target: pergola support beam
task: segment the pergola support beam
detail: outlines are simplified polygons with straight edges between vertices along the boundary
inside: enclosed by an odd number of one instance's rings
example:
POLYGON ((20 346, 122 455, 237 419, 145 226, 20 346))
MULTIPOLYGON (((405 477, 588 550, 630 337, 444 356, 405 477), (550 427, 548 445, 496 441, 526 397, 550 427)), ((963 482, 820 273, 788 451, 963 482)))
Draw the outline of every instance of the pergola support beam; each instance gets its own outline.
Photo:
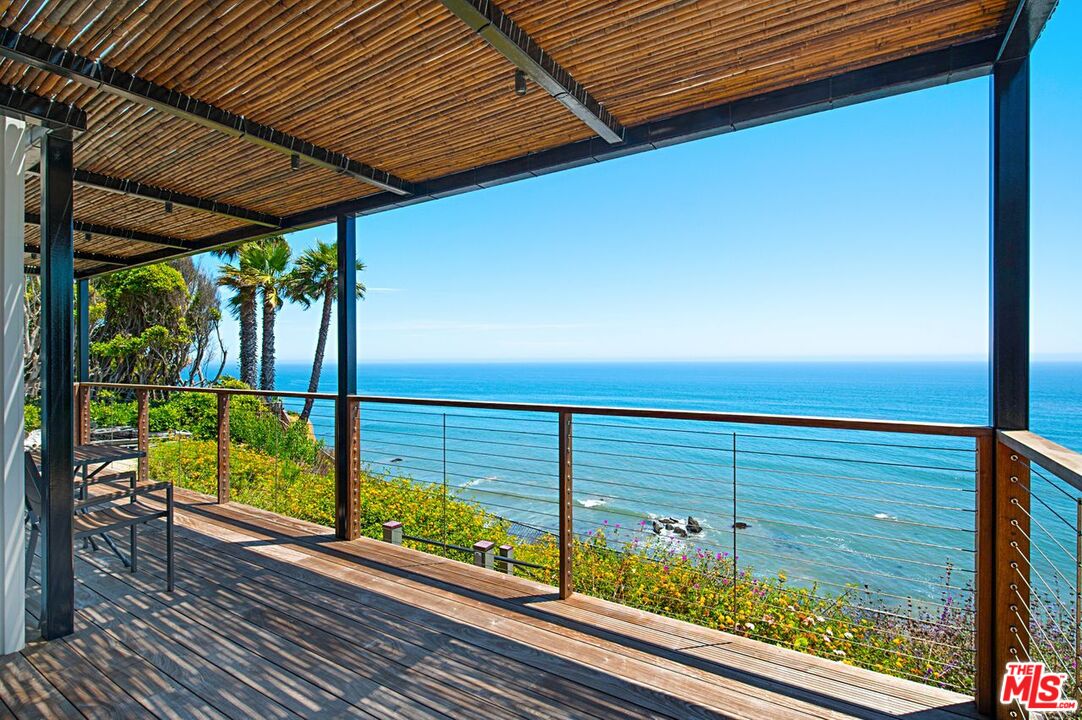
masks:
MULTIPOLYGON (((210 199, 159 187, 126 178, 120 178, 82 169, 74 169, 73 180, 75 184, 91 187, 108 192, 145 199, 217 215, 270 228, 279 228, 283 219, 274 215, 210 199)), ((32 167, 28 172, 33 175, 38 173, 38 167, 32 167)))
MULTIPOLYGON (((126 265, 125 259, 119 256, 91 252, 77 251, 73 251, 73 259, 78 260, 83 260, 118 267, 122 267, 126 265)), ((42 249, 32 245, 27 242, 24 246, 24 252, 41 255, 42 249)))
POLYGON ((532 80, 568 109, 608 143, 615 144, 624 140, 624 127, 575 79, 491 0, 441 0, 444 6, 532 80))
MULTIPOLYGON (((430 180, 419 186, 415 196, 405 199, 387 192, 365 196, 308 210, 282 218, 283 231, 296 231, 332 222, 341 214, 368 215, 414 204, 632 154, 860 102, 989 75, 1000 43, 997 39, 978 41, 840 74, 834 77, 678 115, 667 119, 625 129, 625 143, 614 146, 596 137, 430 180)), ((194 242, 189 252, 202 252, 272 235, 263 228, 244 227, 213 234, 194 242)), ((165 251, 153 251, 132 259, 131 265, 150 264, 176 256, 165 251)))
POLYGON ((1027 58, 1030 51, 1034 46, 1058 4, 1058 0, 1017 0, 1018 4, 1002 41, 996 58, 998 62, 1027 58))
MULTIPOLYGON (((181 250, 196 250, 200 247, 197 241, 188 240, 132 229, 86 222, 76 220, 73 224, 75 232, 91 233, 93 235, 101 235, 113 238, 129 240, 181 250)), ((40 215, 27 212, 25 216, 25 224, 40 225, 40 215)))
POLYGON ((50 73, 59 75, 133 102, 289 156, 298 155, 307 163, 343 173, 396 195, 412 195, 412 185, 399 177, 292 135, 254 121, 76 53, 67 48, 53 45, 11 29, 4 29, 0 34, 0 55, 50 73))
POLYGON ((50 129, 64 129, 82 132, 86 130, 86 115, 84 111, 73 105, 59 102, 31 93, 10 85, 1 85, 0 90, 0 114, 37 124, 50 129))

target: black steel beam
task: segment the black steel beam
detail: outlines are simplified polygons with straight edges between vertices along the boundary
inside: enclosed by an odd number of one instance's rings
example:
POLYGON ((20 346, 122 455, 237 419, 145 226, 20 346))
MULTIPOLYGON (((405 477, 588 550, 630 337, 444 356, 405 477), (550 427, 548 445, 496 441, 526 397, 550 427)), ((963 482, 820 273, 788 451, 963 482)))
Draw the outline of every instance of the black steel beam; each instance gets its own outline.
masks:
POLYGON ((290 156, 299 155, 305 162, 346 174, 397 195, 412 194, 412 185, 399 177, 325 148, 170 89, 78 54, 66 48, 50 44, 11 29, 4 29, 0 34, 0 55, 47 72, 53 73, 100 90, 251 143, 290 156))
POLYGON ((63 103, 48 99, 9 85, 0 85, 0 114, 30 121, 50 129, 64 129, 78 131, 86 131, 86 113, 74 105, 63 103))
MULTIPOLYGON (((73 251, 73 258, 76 260, 84 260, 117 267, 124 267, 127 263, 126 259, 119 256, 98 253, 79 251, 73 251)), ((42 249, 25 242, 24 247, 24 252, 41 255, 42 249)))
POLYGON ((73 498, 74 393, 73 388, 73 299, 72 140, 62 134, 52 133, 42 139, 41 212, 41 284, 42 292, 41 313, 42 447, 42 514, 41 630, 44 638, 52 639, 72 634, 74 626, 74 580, 72 532, 73 498))
MULTIPOLYGON (((281 226, 282 218, 271 214, 253 210, 214 200, 158 187, 126 178, 118 178, 82 169, 74 169, 73 179, 76 184, 94 188, 109 192, 170 204, 276 229, 281 226)), ((39 170, 37 166, 32 166, 26 172, 31 175, 38 174, 39 170)))
POLYGON ((992 83, 990 169, 990 379, 991 423, 995 428, 1005 430, 1026 430, 1029 424, 1029 372, 1030 252, 1029 221, 1030 216, 1029 93, 1029 59, 1000 62, 995 66, 992 83))
POLYGON ((222 202, 158 187, 128 179, 117 178, 94 172, 81 169, 76 169, 74 175, 74 183, 116 193, 143 198, 222 216, 272 228, 280 228, 281 218, 271 214, 253 210, 222 202))
POLYGON ((336 537, 348 540, 350 519, 349 515, 351 484, 351 427, 348 421, 349 409, 348 396, 357 393, 357 370, 356 220, 354 216, 341 215, 336 218, 337 226, 337 391, 336 395, 335 454, 336 471, 335 500, 336 514, 335 519, 336 537))
POLYGON ((1006 32, 1003 36, 997 56, 997 61, 1016 60, 1026 57, 1037 41, 1058 4, 1058 0, 1018 0, 1018 4, 1006 32))
MULTIPOLYGON (((198 242, 131 229, 85 222, 75 220, 74 225, 75 231, 121 239, 131 240, 180 250, 196 250, 200 247, 198 242)), ((28 211, 25 215, 25 224, 40 225, 40 217, 28 211)))
POLYGON ((491 0, 440 0, 450 11, 496 50, 610 144, 621 143, 624 138, 624 127, 577 81, 491 0))
MULTIPOLYGON (((329 223, 342 214, 367 215, 624 156, 875 99, 988 75, 1000 43, 994 38, 918 55, 838 75, 830 78, 678 115, 625 129, 625 143, 614 146, 598 138, 584 140, 430 180, 419 185, 415 196, 404 199, 385 192, 319 207, 284 217, 282 231, 294 231, 329 223)), ((210 235, 199 240, 200 252, 272 235, 263 229, 246 227, 210 235)), ((177 254, 157 250, 132 259, 132 265, 160 262, 177 254)))

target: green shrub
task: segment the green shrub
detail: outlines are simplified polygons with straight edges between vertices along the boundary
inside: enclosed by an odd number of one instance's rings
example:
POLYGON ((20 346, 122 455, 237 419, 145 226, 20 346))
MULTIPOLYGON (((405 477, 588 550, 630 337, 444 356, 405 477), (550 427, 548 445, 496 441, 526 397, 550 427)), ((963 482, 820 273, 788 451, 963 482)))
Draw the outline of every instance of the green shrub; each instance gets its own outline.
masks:
POLYGON ((31 432, 41 428, 41 413, 39 405, 35 403, 26 403, 24 406, 24 414, 25 432, 31 432))
MULTIPOLYGON (((276 458, 301 464, 320 465, 325 461, 324 443, 315 437, 309 425, 291 422, 287 427, 261 396, 233 395, 230 399, 230 438, 235 443, 245 445, 276 458)), ((172 392, 166 399, 152 399, 147 412, 150 433, 188 432, 196 440, 215 440, 217 436, 217 397, 214 393, 194 391, 172 392)), ((137 422, 138 410, 136 401, 123 399, 114 392, 103 389, 96 394, 91 405, 91 422, 96 427, 134 426, 137 422)), ((236 381, 226 380, 220 386, 229 388, 248 387, 236 381)))
POLYGON ((107 390, 100 390, 93 394, 90 406, 90 415, 92 427, 130 427, 136 424, 138 415, 137 404, 134 400, 122 400, 115 392, 107 390))

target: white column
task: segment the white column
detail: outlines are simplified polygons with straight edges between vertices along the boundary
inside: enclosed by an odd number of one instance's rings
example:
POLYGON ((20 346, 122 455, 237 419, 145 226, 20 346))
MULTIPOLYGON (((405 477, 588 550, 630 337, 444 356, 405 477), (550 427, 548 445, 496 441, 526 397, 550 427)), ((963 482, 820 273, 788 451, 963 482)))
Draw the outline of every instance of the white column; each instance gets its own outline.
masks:
POLYGON ((0 654, 15 652, 25 645, 24 464, 23 456, 24 400, 23 364, 24 224, 24 162, 27 134, 25 122, 1 117, 2 122, 0 184, 0 225, 3 235, 0 250, 0 274, 2 281, 0 300, 0 434, 0 467, 2 471, 0 490, 0 654))

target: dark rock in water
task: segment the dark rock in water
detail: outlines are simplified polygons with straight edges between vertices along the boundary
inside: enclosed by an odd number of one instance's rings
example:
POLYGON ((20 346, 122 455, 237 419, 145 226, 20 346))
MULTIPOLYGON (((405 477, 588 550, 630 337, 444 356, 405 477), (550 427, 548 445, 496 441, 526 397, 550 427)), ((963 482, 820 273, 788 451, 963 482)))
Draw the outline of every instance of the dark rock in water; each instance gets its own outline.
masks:
POLYGON ((702 532, 702 527, 700 523, 693 517, 689 516, 687 520, 686 527, 688 532, 696 534, 702 532))
POLYGON ((738 522, 733 523, 732 528, 739 530, 747 529, 749 526, 749 524, 745 522, 738 522))
POLYGON ((679 522, 677 519, 670 517, 660 518, 660 522, 665 525, 673 525, 679 522))
POLYGON ((669 530, 673 530, 675 526, 672 523, 668 522, 664 522, 663 524, 665 529, 669 530))
POLYGON ((390 460, 390 463, 398 463, 402 462, 402 458, 394 458, 390 460))
POLYGON ((688 537, 688 532, 682 527, 676 524, 672 529, 675 534, 681 537, 688 537))
POLYGON ((656 520, 652 520, 652 529, 655 534, 660 535, 664 527, 656 520))

